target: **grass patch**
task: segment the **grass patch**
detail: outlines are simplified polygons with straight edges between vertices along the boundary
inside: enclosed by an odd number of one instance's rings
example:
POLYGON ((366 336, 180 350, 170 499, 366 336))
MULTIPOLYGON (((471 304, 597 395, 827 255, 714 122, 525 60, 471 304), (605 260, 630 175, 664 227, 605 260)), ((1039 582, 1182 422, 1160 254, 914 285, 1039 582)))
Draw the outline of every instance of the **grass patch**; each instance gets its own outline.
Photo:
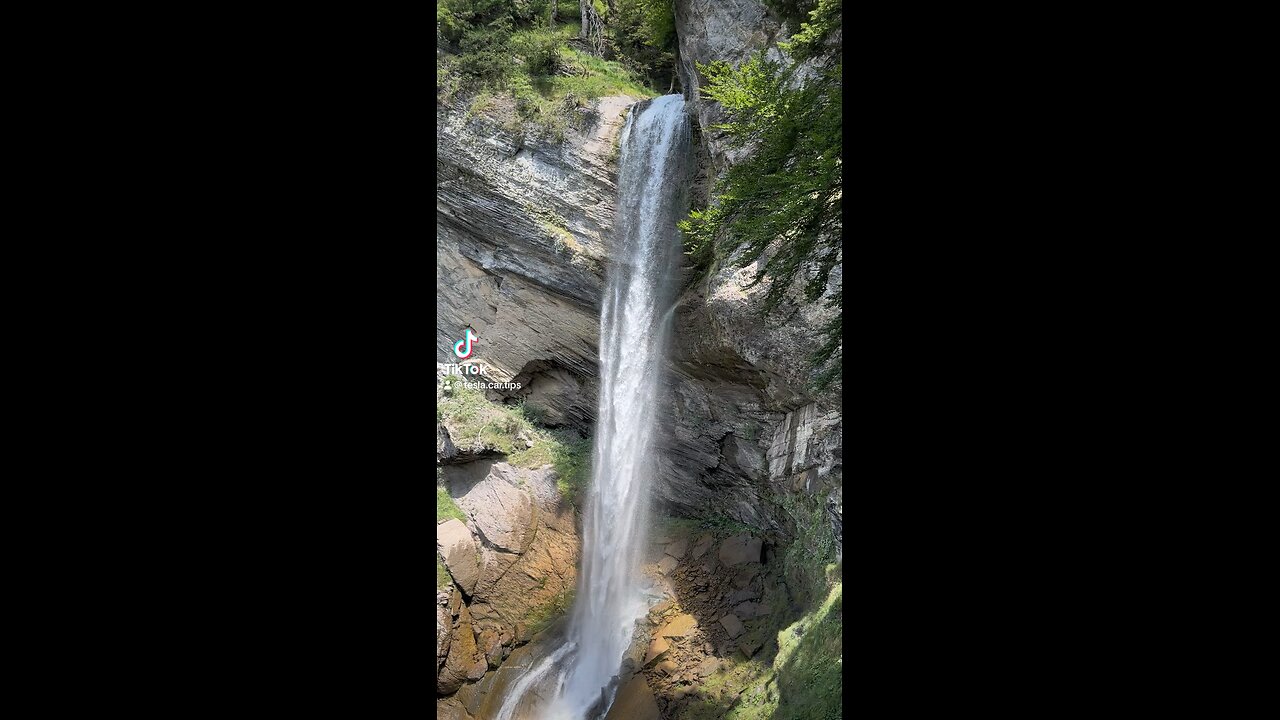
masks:
MULTIPOLYGON (((813 610, 777 632, 777 652, 770 657, 763 652, 751 660, 732 663, 710 676, 699 689, 700 697, 682 709, 677 717, 683 720, 841 720, 842 634, 842 583, 836 582, 829 590, 824 601, 813 610)), ((778 630, 775 624, 769 631, 778 630)))
POLYGON ((582 494, 585 490, 589 481, 592 449, 592 441, 588 438, 581 438, 572 433, 562 433, 559 443, 552 448, 553 462, 558 476, 557 485, 561 495, 574 504, 578 504, 582 494))
POLYGON ((641 98, 657 97, 658 93, 644 86, 641 80, 621 64, 581 52, 573 48, 565 48, 565 53, 568 65, 574 74, 568 77, 558 76, 551 78, 551 94, 556 95, 572 94, 584 98, 593 98, 612 95, 628 95, 641 98))
POLYGON ((779 496, 780 505, 794 524, 793 541, 784 553, 782 560, 785 579, 803 604, 815 602, 825 594, 828 583, 826 567, 835 560, 835 538, 822 501, 818 496, 801 496, 784 493, 779 496))
POLYGON ((572 607, 575 595, 575 588, 567 588, 547 602, 531 611, 526 619, 532 633, 536 634, 541 632, 551 625, 554 621, 563 615, 572 607))
MULTIPOLYGON (((545 418, 545 411, 533 404, 504 405, 488 402, 482 391, 465 388, 456 376, 446 376, 437 397, 438 419, 448 427, 454 445, 460 449, 482 445, 506 456, 506 460, 514 466, 533 469, 551 465, 557 475, 557 486, 562 496, 572 504, 578 505, 590 478, 592 441, 568 429, 554 430, 540 426, 538 422, 545 418), (528 447, 526 438, 534 444, 528 447)), ((438 489, 438 521, 440 517, 442 498, 438 489)))
MULTIPOLYGON (((761 646, 751 661, 737 658, 706 679, 695 698, 681 708, 676 717, 682 720, 836 720, 841 717, 842 636, 842 585, 839 566, 834 563, 834 537, 819 499, 784 495, 779 502, 791 521, 791 542, 782 554, 782 578, 774 584, 766 583, 761 602, 768 614, 737 641, 761 646)), ((663 529, 689 533, 710 529, 722 535, 749 530, 729 518, 665 518, 659 521, 663 529)))
POLYGON ((459 376, 444 376, 437 400, 439 422, 446 423, 455 447, 461 448, 482 445, 502 454, 511 454, 516 448, 516 436, 523 430, 530 430, 529 424, 523 418, 499 405, 487 401, 482 390, 465 388, 459 376))
POLYGON ((468 518, 456 504, 445 488, 437 486, 437 522, 452 518, 464 522, 468 518))

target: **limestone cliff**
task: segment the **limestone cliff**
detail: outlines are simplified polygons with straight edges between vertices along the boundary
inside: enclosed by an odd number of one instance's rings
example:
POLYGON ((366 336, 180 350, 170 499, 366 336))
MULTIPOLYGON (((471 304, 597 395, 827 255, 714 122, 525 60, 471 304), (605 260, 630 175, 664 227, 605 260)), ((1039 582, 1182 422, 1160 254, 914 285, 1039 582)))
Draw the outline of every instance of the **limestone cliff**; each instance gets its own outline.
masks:
MULTIPOLYGON (((524 402, 539 409, 545 424, 591 433, 596 414, 600 295, 611 250, 619 135, 629 107, 640 99, 620 96, 595 100, 560 143, 447 104, 437 106, 437 363, 455 363, 452 346, 469 323, 478 336, 474 358, 489 381, 522 383, 520 390, 489 391, 492 402, 524 402)), ((820 395, 808 390, 809 372, 805 360, 822 324, 836 311, 797 299, 804 272, 782 307, 767 316, 760 310, 768 286, 747 287, 755 268, 736 269, 725 261, 703 273, 686 268, 676 314, 676 349, 670 360, 667 419, 655 461, 659 473, 654 493, 666 513, 688 517, 722 516, 772 535, 790 531, 778 498, 800 494, 825 502, 838 539, 841 527, 842 425, 839 382, 820 395)), ((701 176, 709 181, 737 159, 712 126, 723 119, 717 104, 700 97, 696 62, 739 61, 760 48, 781 59, 777 44, 786 38, 781 23, 757 0, 675 0, 680 82, 699 128, 701 176)), ((474 684, 486 654, 474 610, 454 606, 450 595, 438 611, 438 658, 453 687, 485 688, 492 678, 474 684), (465 609, 473 632, 448 632, 463 622, 465 609)), ((480 457, 481 467, 450 469, 450 490, 461 498, 478 482, 488 505, 505 507, 503 517, 532 516, 510 490, 520 484, 481 448, 468 450, 438 429, 438 462, 451 463, 454 452, 480 457)), ((518 525, 486 528, 470 522, 469 539, 481 568, 470 574, 465 567, 454 581, 481 588, 486 567, 510 560, 501 556, 526 540, 518 525)), ((477 690, 448 702, 458 712, 477 712, 483 693, 477 690)), ((521 471, 519 479, 546 487, 549 475, 521 471)), ((839 265, 830 276, 826 296, 842 291, 839 265)), ((560 519, 554 526, 567 538, 573 530, 560 519)))

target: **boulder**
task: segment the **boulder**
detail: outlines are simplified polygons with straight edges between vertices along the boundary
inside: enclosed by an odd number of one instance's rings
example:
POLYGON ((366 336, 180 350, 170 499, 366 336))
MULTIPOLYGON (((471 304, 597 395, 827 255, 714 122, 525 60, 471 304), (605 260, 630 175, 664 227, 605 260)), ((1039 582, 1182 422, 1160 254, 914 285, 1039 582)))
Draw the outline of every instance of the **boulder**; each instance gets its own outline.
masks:
POLYGON ((643 663, 646 666, 659 659, 670 649, 671 645, 663 637, 659 636, 654 638, 650 643, 646 654, 643 663))
POLYGON ((758 538, 754 538, 746 534, 729 538, 722 542, 718 554, 719 559, 724 565, 731 566, 761 561, 762 541, 758 538))
POLYGON ((521 471, 504 462, 497 462, 492 465, 488 474, 475 483, 455 482, 451 488, 458 506, 473 518, 477 529, 484 541, 493 548, 510 553, 521 554, 526 550, 535 530, 535 508, 530 492, 520 487, 521 471))
POLYGON ((444 425, 437 423, 437 463, 444 463, 448 462, 457 456, 457 451, 451 440, 448 430, 444 425))
POLYGON ((720 624, 724 627, 730 638, 735 638, 743 632, 744 626, 740 619, 735 614, 730 614, 720 619, 720 624))
POLYGON ((702 660, 702 662, 693 670, 693 674, 700 678, 706 678, 713 674, 720 667, 721 661, 714 657, 709 657, 702 660))
POLYGON ((502 659, 502 644, 500 634, 496 628, 489 627, 482 630, 477 639, 478 648, 485 656, 489 668, 496 668, 500 663, 502 659))
POLYGON ((697 540, 692 549, 693 558, 699 558, 707 552, 714 542, 714 537, 710 534, 705 534, 697 540))
POLYGON ((745 658, 749 659, 762 647, 762 643, 756 639, 752 641, 745 641, 739 644, 738 648, 745 658))
POLYGON ((437 675, 437 694, 442 695, 452 694, 469 679, 479 679, 487 669, 487 661, 476 644, 470 615, 464 606, 460 611, 457 621, 454 626, 447 659, 437 675))
POLYGON ((643 675, 636 675, 622 687, 604 720, 660 720, 659 710, 653 695, 643 675))
POLYGON ((660 637, 683 637, 689 635, 698 625, 696 620, 692 615, 686 614, 680 614, 671 620, 658 631, 657 635, 660 637))
POLYGON ((683 559, 689 548, 689 541, 685 538, 680 538, 668 545, 665 550, 666 554, 678 560, 683 559))
POLYGON ((678 561, 674 558, 665 554, 658 564, 658 571, 664 575, 669 575, 678 565, 678 561))
POLYGON ((481 568, 479 550, 471 533, 463 523, 455 519, 451 519, 437 526, 437 545, 441 558, 453 579, 468 596, 474 593, 475 588, 481 577, 481 568))
POLYGON ((753 565, 745 568, 735 575, 732 581, 733 586, 740 589, 746 589, 754 580, 760 569, 759 565, 753 565))
POLYGON ((444 607, 437 607, 437 669, 446 660, 451 642, 453 624, 451 615, 448 609, 444 607))

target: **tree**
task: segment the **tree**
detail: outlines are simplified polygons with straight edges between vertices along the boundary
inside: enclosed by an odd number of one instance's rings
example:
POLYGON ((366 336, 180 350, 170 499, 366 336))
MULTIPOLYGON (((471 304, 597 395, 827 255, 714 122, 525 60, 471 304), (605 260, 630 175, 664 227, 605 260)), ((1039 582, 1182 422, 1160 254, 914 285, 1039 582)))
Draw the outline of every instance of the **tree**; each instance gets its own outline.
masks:
MULTIPOLYGON (((753 150, 747 159, 735 165, 715 184, 713 202, 681 223, 688 253, 699 263, 708 266, 714 257, 734 257, 734 266, 744 267, 767 255, 754 276, 752 285, 770 280, 763 310, 775 310, 802 269, 808 275, 803 292, 804 301, 812 302, 824 294, 832 268, 841 260, 842 139, 841 65, 839 49, 818 65, 816 77, 798 86, 792 81, 798 62, 786 67, 766 60, 763 51, 736 68, 720 61, 698 67, 706 79, 702 94, 721 103, 729 121, 717 126, 734 146, 753 150)), ((820 0, 790 44, 782 46, 798 60, 825 56, 827 39, 839 28, 840 0, 820 0)), ((815 368, 826 367, 815 377, 815 388, 822 389, 839 373, 842 352, 840 315, 836 315, 823 329, 823 343, 809 359, 815 368)), ((829 307, 841 308, 842 299, 838 293, 826 301, 829 307)))

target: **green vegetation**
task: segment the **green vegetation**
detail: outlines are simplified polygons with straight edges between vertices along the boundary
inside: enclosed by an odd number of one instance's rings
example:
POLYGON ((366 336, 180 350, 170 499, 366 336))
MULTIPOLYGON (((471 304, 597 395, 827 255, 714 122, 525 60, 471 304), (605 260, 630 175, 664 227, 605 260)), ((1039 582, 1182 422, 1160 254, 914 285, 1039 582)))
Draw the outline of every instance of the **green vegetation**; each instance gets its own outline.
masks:
POLYGON ((465 522, 467 518, 463 512, 457 505, 444 487, 437 486, 437 522, 452 518, 465 522))
POLYGON ((674 66, 674 24, 670 0, 616 0, 595 8, 606 33, 598 52, 593 44, 579 40, 582 26, 578 4, 553 0, 439 0, 437 7, 438 40, 442 52, 437 59, 437 99, 449 103, 464 97, 472 98, 467 112, 494 118, 513 131, 526 122, 539 126, 554 139, 562 140, 567 129, 585 117, 581 111, 590 99, 607 95, 629 95, 642 98, 657 95, 657 83, 671 78, 674 66))
MULTIPOLYGON (((737 639, 737 643, 760 648, 750 660, 734 654, 698 688, 698 695, 675 716, 681 720, 839 720, 840 712, 842 659, 841 632, 842 583, 839 566, 834 563, 835 539, 821 502, 815 497, 798 497, 785 492, 778 500, 788 520, 788 544, 780 553, 782 577, 765 583, 761 604, 766 614, 737 639)), ((680 517, 661 520, 659 526, 693 531, 719 523, 680 517)))
POLYGON ((825 594, 828 581, 828 567, 835 559, 835 538, 823 504, 818 497, 784 493, 779 496, 780 505, 794 525, 793 540, 782 555, 783 572, 788 586, 801 604, 808 604, 825 594))
MULTIPOLYGON (((505 456, 508 462, 517 467, 536 468, 552 465, 557 475, 557 485, 563 497, 572 504, 579 504, 590 475, 592 441, 568 429, 552 429, 541 426, 546 411, 532 404, 502 405, 488 401, 482 390, 466 388, 458 376, 445 376, 437 400, 438 418, 449 430, 455 446, 459 448, 482 446, 505 456)), ((438 517, 441 502, 438 488, 438 517)))
MULTIPOLYGON (((816 5, 785 49, 796 60, 789 68, 767 60, 763 51, 735 68, 720 60, 698 68, 707 79, 701 94, 718 101, 728 114, 728 122, 718 125, 733 146, 754 149, 746 160, 733 166, 715 185, 709 206, 692 212, 681 225, 688 255, 704 269, 731 256, 735 267, 745 267, 763 258, 751 285, 770 280, 763 309, 767 312, 777 309, 799 274, 804 278, 803 300, 812 303, 824 294, 831 271, 841 258, 842 138, 842 64, 840 48, 825 45, 840 24, 841 0, 820 0, 816 3, 788 3, 792 7, 816 5), (794 74, 801 60, 825 57, 812 68, 814 76, 799 85, 794 74)), ((808 359, 816 371, 813 388, 820 391, 839 375, 842 357, 841 320, 838 314, 823 329, 824 342, 808 359)), ((826 307, 842 307, 839 293, 826 301, 826 307)))
POLYGON ((561 592, 542 605, 532 610, 526 618, 532 634, 540 633, 553 623, 556 619, 562 616, 572 607, 576 590, 571 587, 561 592))
MULTIPOLYGON (((768 649, 749 660, 738 659, 724 664, 698 687, 698 698, 682 708, 676 718, 684 720, 840 720, 841 714, 842 635, 842 583, 836 582, 830 586, 824 599, 811 611, 782 627, 774 625, 764 631, 772 635, 768 649)), ((748 643, 748 635, 741 640, 748 643)))
MULTIPOLYGON (((839 720, 841 716, 842 633, 842 583, 836 582, 830 589, 824 601, 814 610, 777 633, 778 651, 771 666, 755 674, 754 680, 743 688, 736 701, 725 716, 725 720, 839 720)), ((745 675, 755 668, 748 667, 745 675)))

